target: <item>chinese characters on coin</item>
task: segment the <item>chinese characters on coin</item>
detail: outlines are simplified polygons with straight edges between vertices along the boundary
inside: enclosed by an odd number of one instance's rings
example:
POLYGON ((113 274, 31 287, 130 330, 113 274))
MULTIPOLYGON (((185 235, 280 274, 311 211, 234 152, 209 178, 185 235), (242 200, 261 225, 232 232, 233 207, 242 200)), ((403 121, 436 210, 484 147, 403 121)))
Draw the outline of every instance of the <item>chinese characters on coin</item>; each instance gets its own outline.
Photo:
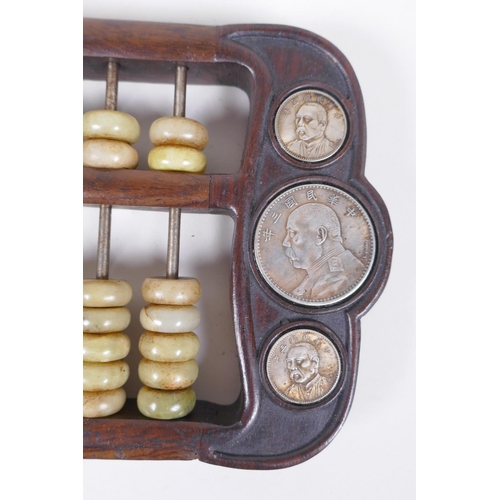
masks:
POLYGON ((293 94, 281 104, 276 115, 275 124, 275 132, 277 140, 287 153, 298 160, 310 162, 317 162, 327 159, 340 149, 345 139, 347 131, 347 121, 346 116, 341 106, 331 95, 315 90, 303 90, 293 94))
POLYGON ((353 198, 342 190, 323 184, 306 184, 288 190, 271 201, 259 219, 254 238, 254 255, 260 272, 267 283, 279 294, 297 304, 315 306, 332 305, 353 294, 367 278, 373 264, 375 253, 375 240, 373 226, 364 208, 353 198))
POLYGON ((290 402, 300 404, 308 404, 320 401, 333 391, 340 377, 341 370, 339 353, 334 345, 327 337, 320 333, 309 329, 296 329, 276 339, 269 352, 266 363, 266 371, 270 384, 278 395, 283 399, 290 402))

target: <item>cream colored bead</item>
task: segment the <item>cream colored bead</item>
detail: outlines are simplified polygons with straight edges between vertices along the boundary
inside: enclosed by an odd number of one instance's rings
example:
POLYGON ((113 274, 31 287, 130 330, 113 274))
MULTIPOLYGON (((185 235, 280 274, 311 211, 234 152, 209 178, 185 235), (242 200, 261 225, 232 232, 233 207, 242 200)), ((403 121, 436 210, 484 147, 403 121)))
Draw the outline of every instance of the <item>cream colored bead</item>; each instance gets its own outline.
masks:
POLYGON ((96 362, 107 362, 119 360, 124 358, 128 355, 130 348, 130 339, 127 334, 119 331, 114 333, 106 333, 102 334, 88 333, 83 333, 83 361, 96 362))
POLYGON ((94 110, 88 112, 83 115, 83 135, 85 139, 109 139, 126 142, 133 145, 140 137, 140 127, 138 121, 132 116, 126 113, 114 110, 94 110))
POLYGON ((172 391, 166 391, 154 389, 143 386, 139 391, 137 398, 137 403, 139 411, 145 416, 153 419, 168 420, 180 418, 185 416, 193 410, 196 403, 196 394, 192 388, 172 391))
POLYGON ((192 385, 198 377, 198 365, 196 361, 192 359, 184 362, 168 362, 162 363, 153 361, 146 359, 142 359, 139 364, 138 371, 139 378, 143 384, 151 388, 169 390, 174 390, 186 388, 192 385))
POLYGON ((87 279, 83 279, 83 307, 116 307, 128 305, 132 297, 132 287, 127 281, 121 280, 87 279))
POLYGON ((112 169, 135 169, 139 160, 137 151, 131 146, 125 142, 103 139, 92 139, 83 142, 83 166, 88 167, 112 169))
POLYGON ((200 324, 200 315, 198 309, 194 306, 174 306, 149 304, 140 311, 140 322, 144 329, 155 332, 172 333, 178 333, 189 332, 195 329, 200 324))
POLYGON ((148 162, 149 168, 153 170, 186 172, 191 173, 203 173, 206 167, 207 161, 205 155, 201 152, 191 147, 171 145, 169 146, 159 146, 152 149, 148 156, 148 162))
POLYGON ((116 389, 123 386, 128 379, 130 371, 128 364, 123 360, 106 363, 88 362, 83 362, 83 391, 104 391, 116 389))
POLYGON ((197 121, 183 117, 163 117, 156 120, 151 126, 149 134, 150 140, 155 146, 168 145, 175 145, 188 146, 202 151, 208 143, 209 138, 207 129, 202 124, 197 121))
POLYGON ((104 417, 115 414, 123 408, 126 400, 126 392, 122 387, 117 389, 108 391, 83 391, 83 417, 88 418, 97 418, 104 417))
POLYGON ((143 333, 139 340, 139 352, 147 359, 160 362, 180 362, 189 360, 194 358, 198 352, 200 343, 196 334, 192 332, 173 334, 157 333, 148 331, 143 333))
POLYGON ((194 278, 181 278, 177 279, 157 278, 146 278, 142 285, 142 295, 145 301, 155 304, 172 305, 190 305, 194 304, 199 300, 201 293, 201 287, 199 281, 194 278))
POLYGON ((119 332, 125 330, 129 325, 131 318, 130 311, 125 307, 99 308, 89 308, 83 307, 83 333, 106 333, 119 332))

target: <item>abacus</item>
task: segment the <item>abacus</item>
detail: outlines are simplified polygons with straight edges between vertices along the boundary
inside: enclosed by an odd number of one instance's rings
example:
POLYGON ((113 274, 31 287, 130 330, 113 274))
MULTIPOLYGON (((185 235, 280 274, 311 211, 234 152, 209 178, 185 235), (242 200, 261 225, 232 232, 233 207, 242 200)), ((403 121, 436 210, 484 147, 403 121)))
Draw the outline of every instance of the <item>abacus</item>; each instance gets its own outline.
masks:
POLYGON ((115 312, 122 322, 105 328, 97 325, 86 334, 93 340, 110 334, 112 358, 90 353, 84 361, 97 370, 115 369, 112 386, 91 383, 85 388, 96 401, 86 415, 84 391, 84 458, 197 460, 228 467, 270 470, 295 465, 317 454, 333 439, 347 417, 355 389, 360 340, 360 320, 381 294, 389 275, 393 240, 389 216, 383 201, 365 177, 366 131, 362 96, 354 71, 343 54, 331 43, 305 30, 278 25, 236 25, 215 27, 88 19, 84 20, 84 79, 107 80, 106 113, 116 110, 116 80, 157 83, 175 82, 175 108, 172 116, 153 124, 149 134, 154 146, 149 158, 150 171, 132 170, 138 162, 131 146, 138 133, 132 117, 108 113, 91 115, 85 143, 92 153, 84 153, 84 204, 101 206, 98 272, 91 284, 99 291, 97 299, 84 302, 96 316, 115 312), (239 397, 232 405, 222 405, 196 399, 190 386, 199 372, 194 359, 198 348, 196 303, 201 289, 196 279, 178 278, 180 210, 231 215, 235 223, 231 286, 232 306, 242 385, 239 397), (121 280, 108 281, 109 221, 112 206, 169 210, 169 232, 166 276, 145 279, 142 292, 147 304, 140 315, 145 332, 139 343, 144 359, 137 368, 126 365, 127 340, 117 333, 127 324, 126 304, 131 292, 121 280), (202 125, 183 116, 186 81, 197 84, 237 86, 246 92, 250 100, 249 124, 240 169, 237 173, 203 175, 207 133, 202 125), (138 370, 144 386, 136 396, 120 391, 129 370, 138 370))

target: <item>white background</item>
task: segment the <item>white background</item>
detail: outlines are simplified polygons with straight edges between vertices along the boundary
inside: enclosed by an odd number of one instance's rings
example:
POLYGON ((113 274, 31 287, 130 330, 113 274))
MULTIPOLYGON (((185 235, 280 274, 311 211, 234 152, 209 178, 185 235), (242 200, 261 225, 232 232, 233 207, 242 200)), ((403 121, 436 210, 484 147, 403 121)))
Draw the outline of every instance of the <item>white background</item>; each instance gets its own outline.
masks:
MULTIPOLYGON (((362 321, 361 357, 357 389, 350 415, 336 439, 316 457, 291 469, 276 471, 243 471, 226 469, 197 462, 111 461, 89 460, 84 461, 84 498, 90 500, 117 497, 124 499, 191 496, 195 498, 283 498, 310 494, 342 499, 412 499, 415 494, 415 327, 414 315, 415 277, 415 179, 415 62, 413 2, 395 2, 252 2, 241 4, 222 1, 181 5, 151 0, 138 2, 84 1, 84 16, 210 25, 241 23, 270 23, 297 26, 319 34, 339 47, 351 62, 358 77, 365 100, 368 134, 367 177, 383 197, 391 215, 395 238, 394 262, 390 280, 382 297, 362 321)), ((195 387, 198 397, 227 404, 236 398, 239 384, 229 306, 228 284, 232 230, 232 222, 224 217, 185 215, 182 222, 181 275, 198 276, 206 294, 200 302, 204 323, 197 331, 205 346, 197 358, 202 371, 195 387)), ((114 211, 110 277, 131 280, 137 295, 130 308, 135 315, 144 304, 138 289, 143 277, 163 274, 167 219, 165 213, 114 211)), ((249 101, 239 89, 188 87, 186 115, 203 122, 212 135, 207 149, 208 173, 238 169, 249 101)), ((146 133, 153 118, 172 113, 173 88, 152 85, 142 92, 135 84, 124 84, 119 87, 118 107, 140 119, 144 138, 137 146, 142 159, 140 168, 145 168, 145 158, 150 147, 146 133)), ((84 277, 91 277, 94 270, 97 210, 85 210, 84 277)), ((84 111, 102 106, 104 85, 84 84, 84 111)), ((134 372, 126 386, 128 394, 135 394, 140 385, 134 372)), ((128 329, 134 345, 142 329, 137 321, 128 329)), ((133 369, 140 357, 133 352, 128 359, 133 369)))

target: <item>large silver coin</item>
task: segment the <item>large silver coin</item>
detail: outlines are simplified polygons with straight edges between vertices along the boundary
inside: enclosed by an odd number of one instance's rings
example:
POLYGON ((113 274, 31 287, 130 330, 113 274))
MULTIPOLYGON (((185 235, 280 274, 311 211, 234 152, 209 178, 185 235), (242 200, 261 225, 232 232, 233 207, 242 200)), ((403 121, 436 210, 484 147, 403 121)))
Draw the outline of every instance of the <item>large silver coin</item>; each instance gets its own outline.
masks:
POLYGON ((265 209, 258 222, 254 238, 254 254, 257 265, 263 277, 273 290, 294 303, 311 306, 323 306, 337 303, 353 294, 366 279, 373 265, 376 247, 373 226, 365 210, 358 201, 340 189, 325 184, 306 184, 288 190, 275 198, 265 209))
POLYGON ((268 379, 272 387, 279 397, 289 402, 306 405, 320 401, 331 393, 339 381, 341 370, 340 356, 334 344, 325 335, 310 329, 296 329, 278 338, 271 347, 266 360, 266 371, 268 379))
POLYGON ((335 154, 343 144, 347 133, 347 118, 342 108, 335 98, 326 93, 316 90, 310 89, 296 92, 287 98, 280 106, 276 115, 274 127, 277 141, 289 155, 299 160, 309 162, 317 162, 325 160, 335 154))

